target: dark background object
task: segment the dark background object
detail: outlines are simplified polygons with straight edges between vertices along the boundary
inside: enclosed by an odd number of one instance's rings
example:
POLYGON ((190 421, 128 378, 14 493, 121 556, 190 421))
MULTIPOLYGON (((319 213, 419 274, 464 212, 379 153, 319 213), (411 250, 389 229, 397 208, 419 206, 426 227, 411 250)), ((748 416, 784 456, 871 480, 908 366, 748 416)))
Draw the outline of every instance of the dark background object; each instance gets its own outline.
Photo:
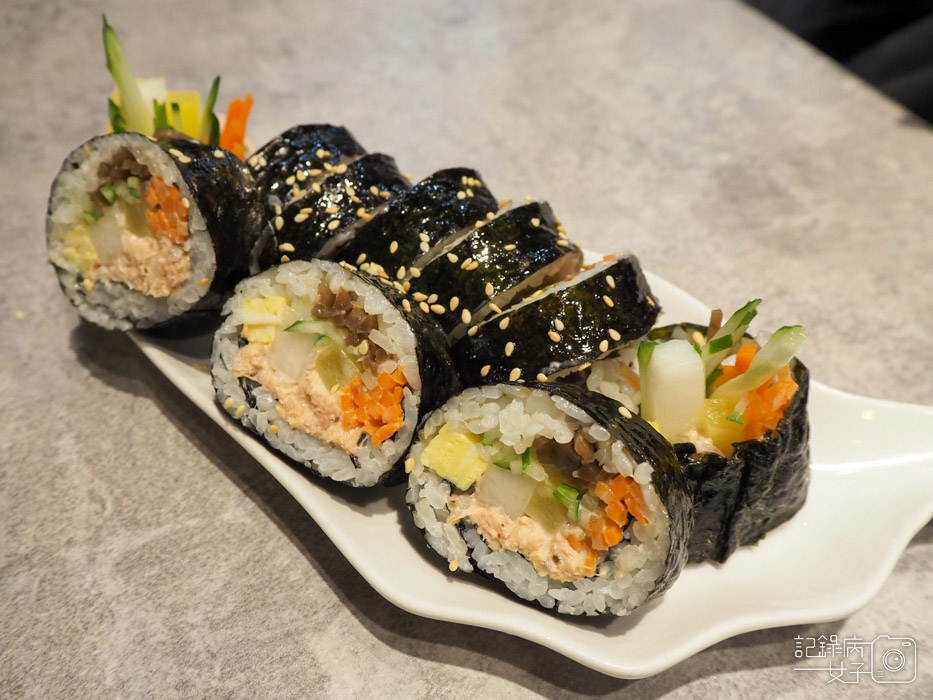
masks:
POLYGON ((758 9, 847 67, 861 77, 929 122, 933 123, 933 0, 745 0, 748 4, 758 9))

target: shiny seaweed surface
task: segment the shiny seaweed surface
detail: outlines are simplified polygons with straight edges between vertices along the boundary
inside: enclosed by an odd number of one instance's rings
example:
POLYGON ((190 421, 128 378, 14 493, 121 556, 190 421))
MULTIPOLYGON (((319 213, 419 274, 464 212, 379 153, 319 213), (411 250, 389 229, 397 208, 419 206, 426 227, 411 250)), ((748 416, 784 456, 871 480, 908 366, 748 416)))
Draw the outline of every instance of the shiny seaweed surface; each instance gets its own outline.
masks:
POLYGON ((520 380, 531 381, 580 367, 594 361, 646 333, 657 319, 660 307, 653 297, 635 255, 603 261, 570 281, 513 306, 492 317, 472 330, 454 346, 454 358, 465 384, 470 385, 520 380))
POLYGON ((507 306, 518 292, 529 294, 538 288, 557 281, 579 270, 583 259, 582 250, 566 238, 548 203, 533 202, 503 212, 498 216, 471 231, 422 268, 419 277, 410 279, 409 293, 419 302, 430 298, 429 306, 438 305, 443 311, 437 316, 441 325, 452 340, 459 338, 469 324, 478 322, 491 311, 490 305, 507 306), (527 283, 539 272, 536 286, 529 288, 527 283))

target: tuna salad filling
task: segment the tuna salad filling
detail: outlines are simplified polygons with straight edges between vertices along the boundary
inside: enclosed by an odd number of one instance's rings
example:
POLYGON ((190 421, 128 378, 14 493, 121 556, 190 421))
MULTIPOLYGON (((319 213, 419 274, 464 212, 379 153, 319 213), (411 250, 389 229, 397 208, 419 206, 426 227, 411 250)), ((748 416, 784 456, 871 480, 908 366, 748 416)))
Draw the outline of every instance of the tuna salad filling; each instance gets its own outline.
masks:
POLYGON ((91 290, 98 282, 122 284, 149 297, 166 298, 189 281, 191 273, 191 262, 188 223, 190 205, 177 186, 152 173, 148 167, 137 160, 128 147, 122 146, 97 167, 94 187, 87 193, 86 206, 64 234, 61 255, 83 276, 85 289, 91 290))
POLYGON ((291 427, 351 453, 366 439, 375 447, 395 435, 404 423, 403 401, 408 383, 397 357, 371 339, 379 334, 377 317, 364 311, 362 299, 354 292, 341 287, 335 292, 323 281, 316 290, 316 297, 261 296, 244 300, 240 312, 243 322, 240 332, 240 348, 234 359, 232 369, 235 377, 262 385, 275 401, 275 414, 291 427))

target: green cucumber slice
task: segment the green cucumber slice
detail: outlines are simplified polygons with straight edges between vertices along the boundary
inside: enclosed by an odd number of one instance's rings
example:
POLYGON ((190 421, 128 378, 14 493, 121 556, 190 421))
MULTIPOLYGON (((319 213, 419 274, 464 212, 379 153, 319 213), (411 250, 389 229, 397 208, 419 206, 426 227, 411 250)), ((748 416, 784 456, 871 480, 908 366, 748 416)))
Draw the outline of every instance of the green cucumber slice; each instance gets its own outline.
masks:
POLYGON ((114 29, 109 24, 105 15, 103 15, 103 40, 107 67, 113 78, 119 93, 121 104, 119 110, 123 119, 123 130, 137 132, 148 135, 153 134, 153 115, 145 101, 139 88, 136 79, 114 29))
POLYGON ((794 356, 807 337, 807 331, 801 326, 784 326, 775 332, 762 349, 757 352, 748 369, 743 373, 727 381, 713 391, 710 398, 730 398, 737 397, 764 384, 777 374, 794 356))
POLYGON ((704 363, 705 376, 709 377, 737 344, 741 341, 751 322, 757 314, 757 308, 762 299, 755 299, 750 301, 734 313, 712 338, 704 345, 702 356, 704 363))
POLYGON ((333 333, 333 325, 324 322, 311 319, 312 320, 298 320, 283 330, 286 332, 291 332, 307 334, 311 334, 328 335, 333 333))
POLYGON ((567 509, 568 517, 575 521, 579 521, 580 507, 580 503, 582 496, 580 491, 566 484, 561 483, 553 492, 554 497, 567 509))
POLYGON ((214 78, 208 95, 199 130, 199 140, 203 143, 216 146, 219 141, 219 122, 213 111, 215 105, 220 82, 220 77, 219 75, 214 78))

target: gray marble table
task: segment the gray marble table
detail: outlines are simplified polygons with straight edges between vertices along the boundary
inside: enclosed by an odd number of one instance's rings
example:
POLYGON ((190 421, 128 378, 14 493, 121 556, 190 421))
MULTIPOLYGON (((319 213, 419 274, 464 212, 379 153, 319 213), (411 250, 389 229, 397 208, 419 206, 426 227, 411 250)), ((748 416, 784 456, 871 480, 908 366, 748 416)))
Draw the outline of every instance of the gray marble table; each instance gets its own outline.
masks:
MULTIPOLYGON (((763 18, 732 0, 642 0, 580 3, 300 2, 103 3, 141 75, 165 75, 171 85, 205 90, 216 72, 223 75, 222 98, 252 92, 256 100, 249 132, 259 142, 300 121, 347 124, 367 148, 391 153, 416 178, 455 163, 476 167, 499 197, 549 199, 573 238, 596 251, 635 250, 643 263, 711 306, 736 307, 752 296, 762 296, 761 328, 799 321, 812 332, 802 354, 816 379, 841 389, 886 399, 933 404, 933 195, 933 130, 763 18)), ((0 697, 532 697, 621 696, 650 698, 820 696, 828 678, 794 672, 794 636, 912 636, 919 648, 919 679, 913 686, 852 685, 845 697, 919 697, 933 693, 933 526, 918 532, 876 598, 841 621, 758 631, 726 640, 652 678, 630 682, 609 678, 537 645, 504 634, 419 618, 396 608, 373 591, 284 490, 152 367, 128 339, 81 323, 65 301, 44 258, 43 221, 48 186, 66 152, 103 128, 110 85, 100 45, 100 3, 5 0, 0 6, 0 282, 0 386, 5 401, 0 441, 0 697)))

